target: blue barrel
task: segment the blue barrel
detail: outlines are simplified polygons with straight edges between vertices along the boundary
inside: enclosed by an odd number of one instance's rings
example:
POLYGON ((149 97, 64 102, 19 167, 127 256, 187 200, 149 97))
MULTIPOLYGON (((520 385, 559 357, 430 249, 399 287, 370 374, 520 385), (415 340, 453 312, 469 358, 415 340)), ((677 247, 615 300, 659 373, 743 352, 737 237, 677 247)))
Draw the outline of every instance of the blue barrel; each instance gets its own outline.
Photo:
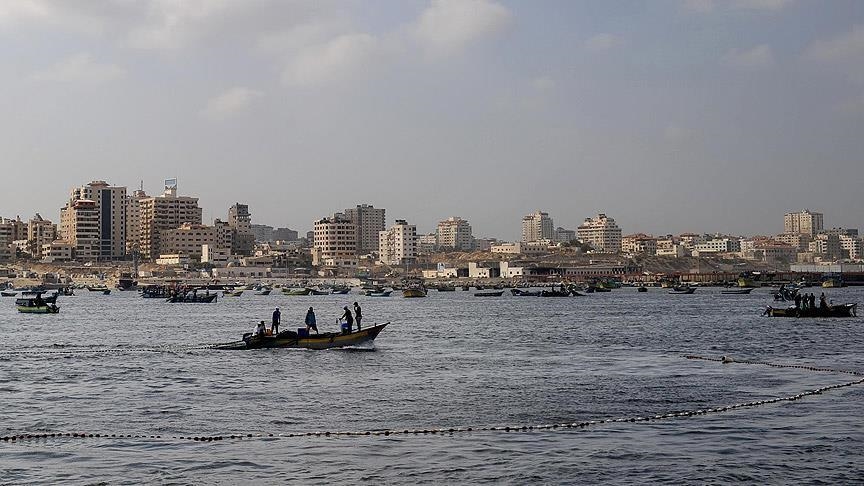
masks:
POLYGON ((352 329, 352 327, 350 324, 346 323, 342 323, 341 325, 341 329, 343 333, 350 333, 352 329))
POLYGON ((298 327, 297 332, 298 337, 308 337, 308 329, 306 328, 299 328, 298 327))

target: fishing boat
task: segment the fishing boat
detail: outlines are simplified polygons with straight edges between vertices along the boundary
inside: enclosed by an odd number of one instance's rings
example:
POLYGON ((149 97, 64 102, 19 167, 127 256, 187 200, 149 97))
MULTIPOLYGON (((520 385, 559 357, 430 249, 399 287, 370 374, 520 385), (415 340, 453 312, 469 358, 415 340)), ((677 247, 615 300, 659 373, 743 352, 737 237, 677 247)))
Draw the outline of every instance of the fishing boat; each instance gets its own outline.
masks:
POLYGON ((837 288, 842 287, 844 286, 842 280, 841 280, 837 278, 829 278, 825 280, 824 280, 821 285, 824 288, 837 288))
POLYGON ((426 289, 421 286, 412 286, 402 290, 403 297, 407 298, 411 298, 426 297, 427 293, 426 289))
POLYGON ((382 290, 378 291, 374 290, 367 290, 364 295, 368 297, 388 297, 392 294, 392 290, 382 290))
POLYGON ((224 290, 222 295, 233 297, 239 297, 243 294, 244 290, 224 290))
POLYGON ((4 291, 0 291, 0 296, 5 297, 13 297, 17 295, 17 291, 11 290, 2 290, 4 291))
POLYGON ((536 297, 541 295, 541 291, 529 291, 523 290, 516 288, 510 290, 513 296, 536 297))
POLYGON ((90 285, 86 286, 86 290, 93 292, 103 292, 109 288, 103 284, 100 284, 96 285, 90 285))
POLYGON ((562 288, 561 290, 555 290, 554 288, 551 290, 542 290, 540 294, 541 297, 567 297, 571 296, 572 292, 568 290, 562 288))
POLYGON ((101 291, 101 293, 104 295, 110 295, 111 291, 110 289, 106 288, 101 291))
POLYGON ((33 298, 29 298, 27 299, 20 299, 16 300, 16 305, 18 312, 23 313, 48 314, 55 314, 59 312, 59 307, 54 303, 47 302, 33 298))
POLYGON ((448 292, 455 291, 455 287, 454 285, 442 284, 443 285, 438 285, 436 288, 437 291, 442 292, 448 292))
POLYGON ((331 293, 335 295, 345 295, 349 293, 351 289, 349 288, 351 287, 336 287, 332 288, 331 293))
POLYGON ((272 289, 264 289, 256 291, 255 291, 254 295, 259 295, 264 296, 269 295, 272 291, 272 289))
POLYGON ((637 292, 643 293, 648 291, 648 289, 644 286, 640 286, 637 288, 637 292))
POLYGON ((310 335, 306 333, 306 328, 299 328, 298 332, 290 331, 284 331, 274 335, 254 335, 250 333, 244 334, 241 341, 220 346, 219 349, 230 349, 234 350, 270 348, 301 348, 319 350, 359 345, 373 342, 378 335, 389 323, 377 325, 357 331, 337 333, 333 332, 310 335))
POLYGON ((20 297, 16 299, 16 305, 26 305, 28 301, 34 300, 38 297, 43 302, 49 304, 55 304, 58 297, 58 293, 36 292, 31 293, 23 293, 20 297))
POLYGON ((680 295, 689 294, 693 294, 697 288, 684 285, 686 286, 677 286, 668 291, 669 294, 682 294, 680 295))
POLYGON ((211 294, 200 294, 192 292, 188 292, 185 294, 179 294, 168 298, 165 302, 172 303, 210 303, 216 301, 218 294, 215 293, 211 294))
POLYGON ((729 294, 738 295, 749 294, 752 292, 753 288, 741 288, 733 289, 729 288, 731 289, 725 289, 721 290, 721 294, 729 294))
POLYGON ((305 296, 311 294, 311 289, 307 288, 283 288, 282 291, 284 295, 291 296, 305 296))
POLYGON ((474 295, 476 297, 499 297, 503 295, 504 292, 505 291, 502 290, 498 291, 475 292, 474 295))
POLYGON ((847 303, 837 305, 829 305, 825 307, 819 307, 804 309, 794 307, 782 308, 775 308, 768 306, 762 316, 778 317, 813 318, 834 318, 857 317, 857 303, 847 303))
POLYGON ((737 281, 737 283, 738 287, 745 288, 753 288, 758 287, 756 283, 753 279, 745 277, 740 277, 737 281))
POLYGON ((326 295, 330 295, 332 291, 328 288, 319 287, 317 288, 308 288, 310 296, 311 295, 319 296, 326 295))
POLYGON ((138 282, 132 278, 128 276, 124 276, 119 278, 117 283, 116 288, 121 291, 126 291, 137 290, 138 282))

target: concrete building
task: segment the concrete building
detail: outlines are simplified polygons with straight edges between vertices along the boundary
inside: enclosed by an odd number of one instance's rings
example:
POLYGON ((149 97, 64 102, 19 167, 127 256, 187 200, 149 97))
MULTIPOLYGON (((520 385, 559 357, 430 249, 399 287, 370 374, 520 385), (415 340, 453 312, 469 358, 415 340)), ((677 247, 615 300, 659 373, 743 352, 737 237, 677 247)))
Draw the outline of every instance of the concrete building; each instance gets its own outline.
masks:
POLYGON ((231 247, 234 254, 246 256, 251 255, 254 247, 255 237, 252 232, 251 215, 247 204, 236 203, 229 208, 228 217, 228 224, 232 231, 232 243, 231 247))
POLYGON ((69 242, 60 240, 56 240, 49 243, 44 244, 41 249, 42 261, 49 263, 54 262, 69 261, 73 259, 73 254, 75 247, 69 242))
POLYGON ((695 254, 712 253, 726 253, 741 252, 741 243, 739 239, 727 238, 716 238, 698 244, 693 248, 694 256, 699 256, 695 254))
POLYGON ((562 227, 555 228, 555 235, 554 240, 558 242, 565 243, 569 243, 573 241, 577 238, 575 230, 566 229, 562 227))
POLYGON ((541 240, 555 240, 555 232, 553 220, 547 213, 538 210, 534 213, 527 215, 522 218, 522 230, 521 234, 523 242, 531 242, 541 240))
POLYGON ((812 236, 806 234, 794 233, 785 233, 774 236, 774 240, 785 243, 796 248, 799 251, 808 251, 810 242, 812 241, 812 236))
POLYGON ((176 180, 167 180, 164 193, 159 196, 147 196, 138 198, 139 213, 138 248, 142 257, 147 260, 154 260, 162 253, 160 240, 162 231, 178 228, 184 224, 198 225, 202 224, 202 211, 198 204, 198 198, 183 196, 177 196, 177 189, 176 180))
POLYGON ((326 264, 327 260, 337 262, 356 261, 357 249, 357 229, 355 224, 343 215, 337 213, 331 218, 323 218, 314 222, 313 261, 314 265, 326 264))
POLYGON ((384 231, 379 232, 379 261, 384 264, 393 266, 410 265, 416 263, 417 253, 417 237, 415 225, 410 225, 404 220, 396 220, 395 224, 388 229, 384 231))
POLYGON ((677 242, 686 248, 691 249, 695 249, 697 245, 703 243, 707 240, 703 235, 694 233, 683 233, 677 236, 677 242))
POLYGON ((29 253, 35 258, 42 258, 42 252, 43 246, 54 241, 57 237, 57 226, 49 220, 44 220, 38 212, 34 217, 30 219, 27 224, 27 237, 29 253))
POLYGON ((468 221, 464 220, 459 217, 451 217, 438 223, 436 232, 437 248, 444 249, 462 251, 469 251, 473 250, 473 240, 472 229, 468 221))
POLYGON ((260 224, 251 224, 251 230, 253 235, 256 242, 269 242, 274 241, 273 234, 274 229, 272 226, 260 224))
POLYGON ((0 261, 10 260, 15 256, 15 252, 13 246, 14 241, 22 239, 22 237, 26 237, 27 225, 20 220, 20 217, 15 219, 8 219, 0 217, 0 261))
POLYGON ((621 252, 634 255, 657 255, 657 239, 650 235, 639 233, 622 237, 622 243, 621 252))
POLYGON ((150 197, 141 189, 134 191, 131 195, 127 196, 126 215, 126 250, 127 254, 132 254, 140 251, 141 229, 141 200, 150 197))
POLYGON ((613 219, 600 212, 596 218, 586 218, 583 224, 577 228, 578 239, 591 245, 597 252, 604 253, 617 253, 621 251, 622 232, 613 219))
POLYGON ((539 240, 541 241, 526 242, 504 243, 491 246, 490 251, 494 254, 509 254, 527 256, 539 256, 548 254, 551 241, 547 240, 539 240))
POLYGON ((73 188, 70 194, 70 198, 65 208, 60 212, 67 211, 79 200, 94 201, 98 219, 99 241, 95 250, 97 254, 95 258, 102 260, 120 259, 125 257, 127 246, 126 242, 127 232, 127 190, 125 186, 111 186, 106 181, 97 180, 80 187, 73 188))
POLYGON ((201 263, 208 264, 218 267, 225 266, 234 261, 231 254, 230 249, 224 248, 219 248, 209 244, 203 244, 201 248, 201 263))
POLYGON ((817 235, 809 244, 809 252, 816 254, 822 261, 835 261, 843 258, 843 253, 841 244, 840 235, 834 234, 823 233, 817 235))
POLYGON ((797 213, 788 213, 784 215, 784 233, 795 234, 805 234, 812 237, 819 233, 823 230, 823 214, 809 211, 807 208, 802 211, 797 213))
POLYGON ((292 230, 289 228, 283 228, 279 227, 281 228, 276 228, 273 232, 273 241, 281 241, 294 242, 298 241, 299 237, 298 231, 292 230))
POLYGON ((418 235, 417 240, 417 248, 418 254, 430 254, 435 252, 437 248, 437 235, 434 233, 429 233, 431 234, 418 235))
POLYGON ((161 244, 161 249, 164 254, 178 254, 187 256, 196 261, 200 261, 202 254, 202 246, 207 245, 218 249, 216 231, 216 227, 197 224, 184 223, 178 228, 167 230, 163 230, 160 236, 161 244))
POLYGON ((860 260, 862 256, 862 242, 860 238, 847 235, 838 235, 840 240, 840 245, 845 257, 852 260, 860 260))
POLYGON ((375 208, 371 205, 366 204, 358 205, 354 208, 345 209, 343 215, 357 227, 357 241, 356 245, 358 254, 365 254, 379 251, 379 232, 386 230, 385 209, 381 208, 375 208))
POLYGON ((100 221, 100 212, 96 202, 92 200, 79 199, 70 202, 61 211, 61 219, 59 228, 60 238, 73 246, 73 258, 77 260, 89 261, 98 260, 101 254, 100 221))

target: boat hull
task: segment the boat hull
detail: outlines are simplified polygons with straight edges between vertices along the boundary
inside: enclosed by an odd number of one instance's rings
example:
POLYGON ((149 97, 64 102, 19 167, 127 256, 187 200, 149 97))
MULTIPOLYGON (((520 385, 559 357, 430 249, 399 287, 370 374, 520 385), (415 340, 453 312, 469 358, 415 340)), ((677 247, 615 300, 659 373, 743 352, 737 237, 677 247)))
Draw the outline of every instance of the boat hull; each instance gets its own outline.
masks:
POLYGON ((740 295, 748 294, 752 292, 753 288, 739 288, 741 289, 727 290, 721 290, 721 294, 740 295))
POLYGON ((355 346, 372 342, 389 323, 385 323, 345 334, 341 333, 325 333, 301 337, 292 331, 286 331, 274 336, 249 336, 242 342, 226 346, 222 349, 255 349, 278 348, 300 348, 318 350, 355 346))
POLYGON ((857 317, 857 303, 847 303, 844 304, 829 306, 825 308, 801 309, 793 307, 785 308, 773 308, 769 306, 763 314, 772 317, 784 317, 805 318, 809 317, 818 318, 836 318, 857 317))
POLYGON ((401 292, 403 292, 403 297, 408 298, 413 298, 426 297, 426 292, 421 289, 405 289, 401 292))
POLYGON ((17 308, 18 312, 22 313, 43 314, 55 314, 59 312, 59 307, 53 306, 26 306, 18 305, 17 308))

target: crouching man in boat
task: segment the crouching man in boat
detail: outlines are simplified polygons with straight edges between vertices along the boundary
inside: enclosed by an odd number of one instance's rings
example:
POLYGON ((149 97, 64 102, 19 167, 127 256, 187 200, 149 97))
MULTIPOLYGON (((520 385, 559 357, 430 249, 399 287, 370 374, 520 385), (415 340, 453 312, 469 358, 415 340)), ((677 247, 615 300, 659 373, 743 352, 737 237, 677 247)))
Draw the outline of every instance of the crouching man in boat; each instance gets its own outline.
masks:
POLYGON ((317 334, 319 333, 317 328, 316 321, 316 317, 312 307, 310 307, 307 312, 305 319, 305 324, 307 327, 307 334, 309 330, 314 330, 317 334))
POLYGON ((258 336, 264 336, 266 333, 266 328, 264 320, 260 321, 255 330, 255 335, 258 336))

